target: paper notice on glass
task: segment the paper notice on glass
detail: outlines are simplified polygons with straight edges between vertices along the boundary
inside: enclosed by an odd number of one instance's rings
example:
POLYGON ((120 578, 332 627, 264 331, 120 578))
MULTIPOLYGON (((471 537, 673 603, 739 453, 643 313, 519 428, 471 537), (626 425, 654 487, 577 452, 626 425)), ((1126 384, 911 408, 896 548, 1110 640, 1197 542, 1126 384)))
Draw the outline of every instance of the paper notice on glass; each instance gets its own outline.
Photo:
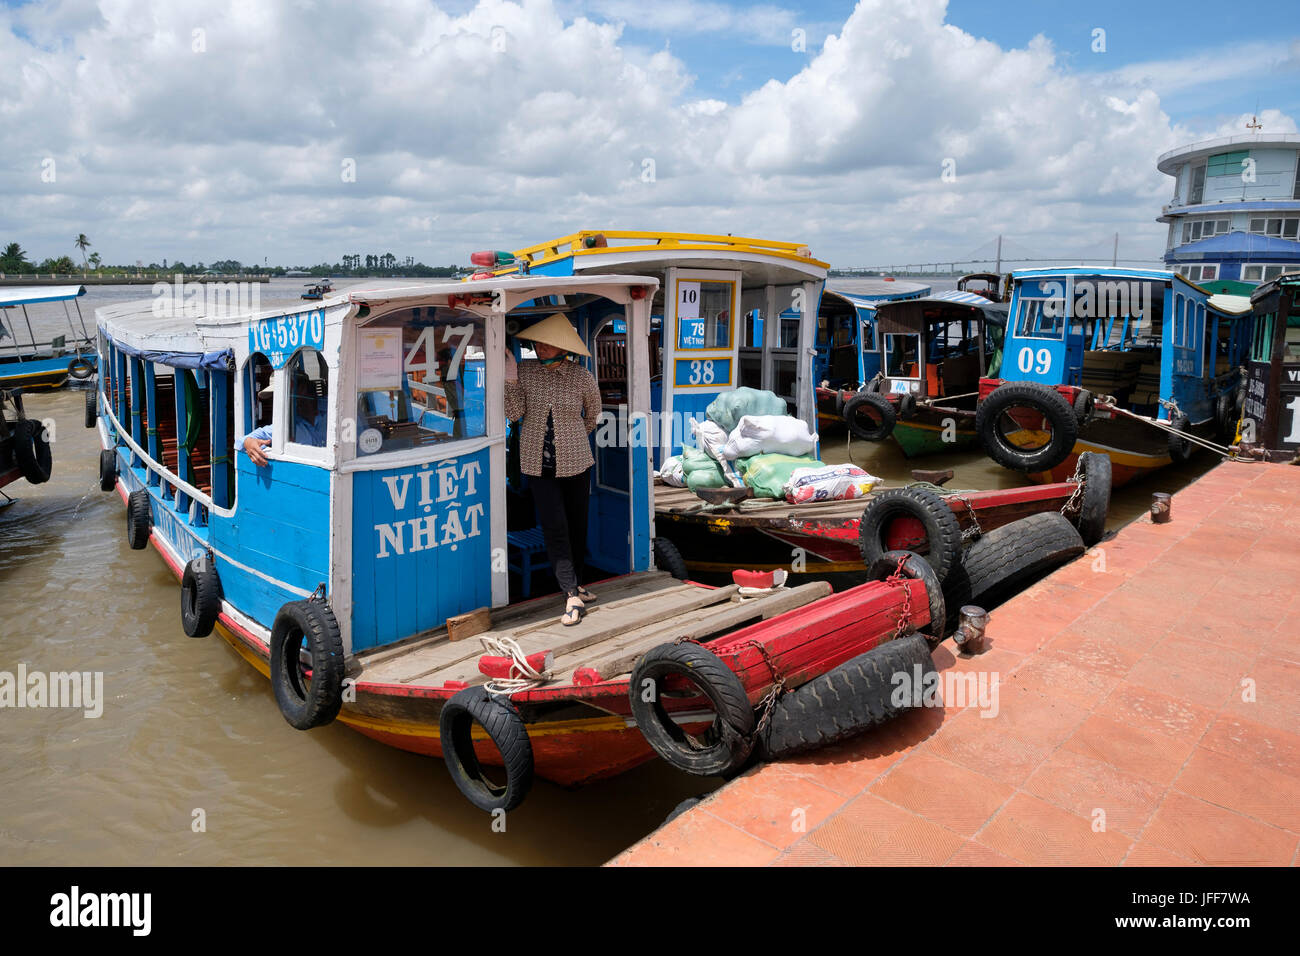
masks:
POLYGON ((358 357, 357 364, 358 386, 359 390, 376 389, 400 389, 402 385, 402 339, 400 330, 360 330, 358 337, 358 357))

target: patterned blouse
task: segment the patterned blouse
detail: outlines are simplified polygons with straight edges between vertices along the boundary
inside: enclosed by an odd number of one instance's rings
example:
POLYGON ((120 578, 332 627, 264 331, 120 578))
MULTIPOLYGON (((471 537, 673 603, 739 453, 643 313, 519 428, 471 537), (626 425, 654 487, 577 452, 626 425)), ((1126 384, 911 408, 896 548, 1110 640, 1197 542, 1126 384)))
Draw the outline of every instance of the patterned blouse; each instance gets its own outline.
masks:
POLYGON ((520 447, 522 473, 535 477, 543 476, 543 450, 550 432, 554 448, 554 476, 564 478, 582 473, 594 465, 588 435, 597 428, 602 403, 599 389, 592 373, 574 361, 567 360, 548 368, 533 360, 525 360, 518 365, 518 381, 505 381, 505 408, 508 421, 522 420, 520 447))

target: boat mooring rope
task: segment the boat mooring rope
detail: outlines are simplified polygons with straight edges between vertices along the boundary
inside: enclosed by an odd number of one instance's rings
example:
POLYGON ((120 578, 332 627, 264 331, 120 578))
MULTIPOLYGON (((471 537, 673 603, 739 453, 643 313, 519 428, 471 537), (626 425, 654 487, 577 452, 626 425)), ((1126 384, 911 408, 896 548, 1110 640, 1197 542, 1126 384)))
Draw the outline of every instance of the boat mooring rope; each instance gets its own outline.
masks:
POLYGON ((548 671, 538 671, 528 663, 526 655, 515 639, 507 637, 493 637, 481 636, 479 640, 485 651, 494 656, 509 657, 512 662, 511 673, 520 673, 521 677, 494 678, 487 681, 484 686, 490 694, 507 696, 513 693, 531 689, 553 679, 553 675, 548 671))
MULTIPOLYGON (((1224 446, 1195 435, 1188 431, 1184 432, 1161 421, 1134 413, 1109 402, 1097 402, 1113 414, 1117 414, 1151 426, 1159 430, 1215 452, 1226 460, 1244 463, 1256 463, 1258 459, 1238 457, 1229 446, 1224 446)), ((1176 403, 1162 401, 1161 404, 1178 411, 1176 403)))

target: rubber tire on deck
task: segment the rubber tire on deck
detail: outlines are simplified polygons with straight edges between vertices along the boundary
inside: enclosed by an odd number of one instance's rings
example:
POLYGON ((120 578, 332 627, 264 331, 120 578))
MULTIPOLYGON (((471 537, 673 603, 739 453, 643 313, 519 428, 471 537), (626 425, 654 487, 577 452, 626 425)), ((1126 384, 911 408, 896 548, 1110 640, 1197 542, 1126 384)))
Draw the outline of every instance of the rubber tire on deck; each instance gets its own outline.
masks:
POLYGON ((534 755, 525 724, 514 705, 506 697, 490 694, 482 685, 459 690, 443 705, 440 718, 440 736, 445 763, 454 783, 466 798, 478 808, 490 812, 497 810, 509 811, 518 807, 528 794, 534 779, 534 755), (485 777, 473 746, 472 729, 475 722, 482 726, 502 756, 506 779, 504 788, 493 787, 485 777))
POLYGON ((897 416, 899 420, 908 421, 914 416, 916 409, 916 400, 914 395, 910 392, 906 392, 901 394, 898 405, 897 416))
POLYGON ((1008 382, 998 387, 978 405, 976 416, 976 429, 981 443, 990 458, 1007 468, 1031 472, 1046 471, 1057 466, 1069 456, 1078 438, 1079 424, 1073 408, 1059 392, 1045 384, 1029 382, 1008 382), (1052 437, 1050 443, 1035 451, 1025 451, 1014 446, 1002 435, 998 425, 1002 413, 1011 407, 1027 407, 1039 412, 1051 423, 1052 437))
MULTIPOLYGON (((1191 442, 1170 434, 1168 449, 1172 461, 1179 464, 1187 462, 1193 456, 1196 446, 1191 442)), ((1172 416, 1169 422, 1170 426, 1185 433, 1190 430, 1190 423, 1188 417, 1183 413, 1179 412, 1172 416)))
POLYGON ((913 706, 910 696, 906 703, 895 703, 895 673, 905 673, 914 681, 917 666, 921 668, 922 680, 935 671, 929 645, 923 635, 912 635, 880 644, 783 696, 773 707, 761 744, 765 757, 777 759, 812 751, 841 741, 887 722, 913 706))
POLYGON ((897 414, 893 406, 888 400, 877 394, 868 392, 860 392, 848 400, 844 405, 842 413, 848 428, 855 438, 869 442, 881 441, 889 437, 895 426, 897 419, 897 414), (864 410, 875 411, 881 422, 869 428, 859 420, 858 412, 864 410))
POLYGON ((689 573, 683 558, 674 543, 669 539, 662 537, 655 537, 652 543, 656 569, 667 571, 673 578, 684 581, 689 579, 689 573))
POLYGON ((629 699, 633 715, 642 734, 655 752, 678 769, 699 776, 722 775, 741 766, 751 753, 755 716, 740 679, 715 655, 697 643, 664 643, 646 652, 635 664, 629 684, 629 699), (660 692, 663 679, 672 676, 682 677, 698 688, 714 707, 714 726, 724 725, 713 745, 702 748, 692 746, 685 734, 662 705, 660 692), (647 680, 653 684, 652 701, 644 700, 647 680))
POLYGON ((300 600, 284 604, 276 615, 270 641, 270 676, 277 704, 286 721, 296 729, 305 730, 333 722, 341 708, 344 673, 344 653, 339 626, 330 606, 320 601, 300 600), (308 650, 312 674, 310 688, 299 687, 297 668, 304 639, 308 650))
POLYGON ((1069 520, 1057 512, 1042 512, 1008 524, 987 533, 965 550, 962 561, 944 583, 949 628, 956 626, 962 606, 972 604, 988 610, 1017 593, 1047 572, 1083 553, 1086 549, 1083 539, 1069 520))
POLYGON ((1085 452, 1079 456, 1079 466, 1082 470, 1084 484, 1075 525, 1086 547, 1091 547, 1099 542, 1105 534, 1105 525, 1110 503, 1112 484, 1112 470, 1110 458, 1103 453, 1085 452))
POLYGON ((127 535, 129 547, 134 550, 141 550, 147 547, 150 537, 152 525, 152 517, 149 491, 142 488, 130 493, 127 502, 127 535))
POLYGON ((115 488, 117 477, 117 454, 115 449, 106 449, 101 451, 100 458, 100 490, 109 492, 115 488))
POLYGON ((917 553, 905 551, 889 551, 879 558, 868 568, 868 579, 876 581, 883 581, 895 574, 900 558, 907 557, 902 570, 904 578, 921 580, 925 583, 930 620, 926 627, 916 629, 928 635, 932 644, 941 642, 946 632, 946 608, 942 585, 932 567, 917 553))
POLYGON ((40 484, 49 480, 52 468, 52 458, 50 444, 45 435, 45 430, 42 422, 31 419, 24 419, 16 423, 13 448, 14 460, 25 479, 31 484, 40 484))
POLYGON ((93 389, 86 392, 85 403, 85 428, 94 428, 97 422, 98 416, 98 404, 97 400, 98 396, 96 391, 93 389))
POLYGON ((923 488, 897 488, 887 490, 874 497, 866 506, 859 524, 859 545, 863 563, 869 567, 889 550, 882 538, 890 520, 901 515, 917 518, 924 527, 929 543, 929 553, 923 556, 934 570, 940 582, 944 581, 961 552, 962 536, 958 520, 942 496, 923 488))
POLYGON ((181 615, 183 628, 188 637, 205 637, 211 634, 221 608, 222 592, 218 575, 210 558, 204 556, 191 560, 186 566, 183 574, 181 593, 181 615))

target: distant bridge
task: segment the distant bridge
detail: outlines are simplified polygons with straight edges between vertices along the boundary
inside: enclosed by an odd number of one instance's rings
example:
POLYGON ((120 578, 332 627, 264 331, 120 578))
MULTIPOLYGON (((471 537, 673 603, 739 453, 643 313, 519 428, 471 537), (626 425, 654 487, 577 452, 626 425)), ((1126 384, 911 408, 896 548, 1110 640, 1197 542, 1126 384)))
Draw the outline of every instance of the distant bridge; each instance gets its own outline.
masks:
POLYGON ((1000 235, 965 256, 930 262, 908 262, 885 265, 839 267, 830 269, 832 275, 848 277, 889 275, 896 276, 955 277, 974 272, 1002 273, 1017 268, 1027 268, 1077 265, 1084 266, 1093 265, 1114 267, 1163 268, 1163 259, 1158 257, 1132 258, 1119 256, 1119 234, 1115 233, 1110 239, 1082 250, 1079 256, 1040 256, 1015 245, 1000 235), (1110 255, 1097 255, 1107 250, 1110 255))

